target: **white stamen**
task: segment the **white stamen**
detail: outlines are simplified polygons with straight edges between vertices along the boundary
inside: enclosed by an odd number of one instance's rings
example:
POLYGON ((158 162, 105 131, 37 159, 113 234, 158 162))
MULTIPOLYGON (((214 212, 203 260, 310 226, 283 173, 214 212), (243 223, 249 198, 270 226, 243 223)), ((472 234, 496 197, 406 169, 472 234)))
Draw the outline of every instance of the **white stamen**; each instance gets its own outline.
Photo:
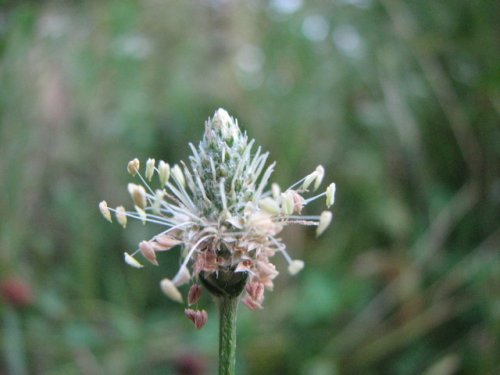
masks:
POLYGON ((139 217, 143 223, 144 224, 146 224, 147 221, 149 221, 151 220, 148 220, 148 216, 145 211, 141 208, 137 206, 135 206, 135 209, 139 216, 139 217))
POLYGON ((129 183, 128 186, 128 190, 136 206, 137 206, 143 209, 145 207, 147 203, 146 198, 146 193, 144 188, 142 185, 138 185, 133 183, 129 183))
POLYGON ((281 194, 281 190, 278 184, 277 183, 273 183, 271 187, 272 194, 273 198, 277 200, 279 199, 281 194))
POLYGON ((329 208, 333 205, 335 201, 335 197, 336 187, 335 183, 332 183, 327 187, 326 192, 326 204, 327 208, 329 208))
POLYGON ((306 191, 311 184, 316 178, 316 173, 314 172, 306 176, 306 177, 302 185, 302 189, 306 191))
POLYGON ((278 215, 280 212, 280 210, 278 202, 274 199, 270 197, 262 198, 259 202, 259 206, 265 211, 273 215, 278 215))
POLYGON ((161 280, 160 285, 161 290, 163 291, 165 295, 171 299, 176 302, 183 303, 183 299, 181 294, 177 288, 172 281, 167 278, 161 280))
POLYGON ((162 160, 160 160, 158 170, 159 178, 161 186, 162 187, 164 187, 167 183, 169 179, 170 175, 170 165, 162 160))
POLYGON ((293 213, 294 205, 293 191, 289 190, 281 194, 282 205, 283 213, 287 216, 292 214, 293 213))
POLYGON ((155 159, 151 158, 149 158, 146 163, 146 165, 145 176, 148 181, 152 181, 151 180, 154 174, 155 166, 155 159))
POLYGON ((178 287, 179 286, 186 284, 191 278, 191 276, 186 266, 182 266, 179 270, 172 281, 174 285, 178 287))
POLYGON ((289 264, 288 269, 288 270, 291 275, 295 275, 299 272, 304 268, 304 261, 300 260, 294 260, 289 264))
POLYGON ((122 225, 123 228, 126 228, 127 222, 127 217, 125 209, 123 206, 118 206, 115 211, 115 214, 116 218, 120 225, 122 225))
POLYGON ((129 162, 127 166, 127 170, 130 175, 135 176, 139 170, 140 166, 140 161, 136 158, 129 162))
POLYGON ((135 268, 142 268, 143 266, 142 264, 138 262, 135 258, 126 252, 124 254, 124 259, 127 264, 135 268))
POLYGON ((185 179, 182 171, 180 167, 176 164, 177 165, 174 165, 171 171, 172 175, 178 184, 179 186, 184 187, 185 185, 185 179))
POLYGON ((324 176, 324 171, 325 173, 323 166, 319 165, 316 169, 315 171, 317 174, 317 176, 315 180, 313 190, 316 191, 321 184, 322 181, 324 176))
POLYGON ((161 204, 162 204, 165 193, 165 190, 161 190, 157 189, 155 193, 155 198, 152 207, 153 212, 159 214, 160 212, 161 204))
POLYGON ((316 231, 316 235, 317 237, 321 235, 327 228, 331 222, 332 220, 332 213, 329 211, 323 211, 320 216, 319 223, 316 231))
POLYGON ((110 222, 112 222, 112 219, 110 211, 107 205, 107 202, 103 200, 99 204, 99 209, 103 217, 110 222))

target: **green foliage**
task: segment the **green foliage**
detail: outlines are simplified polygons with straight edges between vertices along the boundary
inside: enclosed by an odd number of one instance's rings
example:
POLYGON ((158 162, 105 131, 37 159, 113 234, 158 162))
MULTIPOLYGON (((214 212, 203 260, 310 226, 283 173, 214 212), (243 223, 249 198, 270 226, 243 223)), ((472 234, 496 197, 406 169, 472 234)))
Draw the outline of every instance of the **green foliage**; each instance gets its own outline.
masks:
POLYGON ((219 107, 227 108, 278 163, 277 182, 296 180, 321 163, 338 188, 332 227, 317 241, 312 230, 285 231, 291 253, 307 261, 304 271, 295 278, 288 277, 283 266, 274 292, 267 294, 264 311, 252 313, 239 309, 238 374, 491 374, 500 372, 500 252, 500 172, 498 6, 497 2, 380 0, 235 2, 219 1, 109 1, 93 2, 4 2, 0 12, 0 279, 22 278, 33 288, 34 300, 29 307, 12 307, 3 299, 0 306, 2 318, 0 372, 47 374, 180 374, 179 363, 188 353, 208 363, 207 371, 214 370, 217 353, 217 322, 215 308, 205 295, 210 321, 203 330, 195 332, 180 307, 163 298, 157 282, 176 269, 177 254, 160 254, 160 268, 130 269, 123 264, 121 253, 135 248, 148 229, 134 224, 126 232, 103 221, 96 204, 105 197, 112 206, 127 200, 125 164, 134 157, 163 159, 175 163, 190 154, 186 143, 201 140, 204 121, 219 107))

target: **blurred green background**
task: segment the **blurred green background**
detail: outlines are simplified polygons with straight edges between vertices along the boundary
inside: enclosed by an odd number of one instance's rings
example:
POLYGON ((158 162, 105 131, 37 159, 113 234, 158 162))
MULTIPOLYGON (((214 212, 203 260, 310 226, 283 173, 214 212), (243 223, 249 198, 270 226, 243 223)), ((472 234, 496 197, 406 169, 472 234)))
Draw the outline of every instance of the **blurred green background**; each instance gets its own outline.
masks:
MULTIPOLYGON (((306 260, 306 269, 291 279, 281 259, 275 291, 267 294, 264 310, 253 313, 242 306, 239 312, 238 374, 334 375, 339 374, 500 374, 500 66, 500 3, 494 1, 304 0, 241 1, 219 0, 176 1, 158 0, 112 0, 108 1, 0 1, 0 251, 2 375, 47 374, 214 374, 217 361, 217 321, 215 306, 206 295, 202 303, 209 311, 209 324, 198 332, 183 315, 183 307, 166 299, 157 286, 160 279, 175 273, 179 254, 163 254, 160 266, 135 270, 123 264, 122 255, 155 229, 135 223, 125 231, 100 217, 96 203, 105 198, 111 206, 128 203, 126 163, 131 159, 152 157, 175 163, 189 156, 188 142, 201 140, 204 122, 218 107, 225 107, 278 164, 274 180, 285 186, 312 171, 318 163, 325 165, 327 182, 338 183, 333 226, 317 241, 311 228, 288 229, 284 234, 291 255, 306 260)), ((307 212, 320 212, 320 203, 307 212)))

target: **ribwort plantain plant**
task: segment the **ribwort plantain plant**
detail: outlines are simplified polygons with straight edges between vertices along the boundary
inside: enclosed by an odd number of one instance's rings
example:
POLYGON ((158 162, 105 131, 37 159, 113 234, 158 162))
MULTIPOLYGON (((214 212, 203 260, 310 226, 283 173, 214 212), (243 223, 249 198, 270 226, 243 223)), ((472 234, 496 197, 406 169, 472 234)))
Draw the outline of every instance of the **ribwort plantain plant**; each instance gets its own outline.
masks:
POLYGON ((174 277, 161 279, 160 288, 170 299, 184 304, 184 298, 178 287, 188 284, 186 316, 200 330, 206 323, 209 315, 197 305, 203 287, 218 301, 220 316, 219 357, 219 375, 235 374, 236 324, 236 311, 240 300, 251 310, 262 309, 265 290, 272 290, 274 278, 279 274, 271 259, 278 253, 288 262, 288 272, 295 275, 305 266, 302 260, 292 259, 279 235, 285 226, 292 224, 315 226, 318 237, 332 221, 332 212, 324 211, 318 216, 302 215, 303 208, 311 202, 324 197, 327 209, 334 204, 335 184, 331 183, 324 192, 306 198, 310 190, 315 191, 321 186, 325 171, 321 166, 283 191, 275 182, 267 188, 276 163, 266 166, 268 155, 241 131, 237 122, 224 109, 218 109, 212 118, 206 121, 204 136, 197 148, 189 143, 192 152, 188 163, 181 162, 172 166, 165 162, 148 159, 142 175, 138 158, 130 161, 127 166, 128 173, 138 179, 140 183, 129 183, 128 190, 134 204, 134 210, 128 211, 122 206, 110 208, 105 201, 100 202, 99 208, 104 217, 111 222, 113 212, 118 223, 126 227, 128 218, 158 225, 162 230, 151 238, 140 242, 136 252, 124 254, 125 262, 136 269, 144 266, 135 258, 139 252, 151 264, 158 265, 156 253, 169 250, 177 246, 182 246, 180 267, 174 277), (154 189, 151 185, 155 175, 158 187, 154 189))

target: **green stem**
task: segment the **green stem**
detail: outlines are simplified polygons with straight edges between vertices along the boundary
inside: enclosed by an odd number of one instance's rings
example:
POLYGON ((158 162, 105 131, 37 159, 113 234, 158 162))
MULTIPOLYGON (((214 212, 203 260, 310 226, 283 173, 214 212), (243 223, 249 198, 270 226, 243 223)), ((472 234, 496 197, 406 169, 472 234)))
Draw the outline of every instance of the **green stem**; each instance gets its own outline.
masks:
POLYGON ((10 374, 23 375, 28 374, 24 352, 24 348, 23 335, 21 325, 21 321, 17 311, 9 306, 6 306, 3 312, 3 319, 5 328, 3 341, 4 347, 4 352, 6 364, 10 374))
POLYGON ((219 299, 220 317, 219 336, 219 375, 235 375, 236 340, 236 325, 237 309, 239 297, 221 296, 219 299))

